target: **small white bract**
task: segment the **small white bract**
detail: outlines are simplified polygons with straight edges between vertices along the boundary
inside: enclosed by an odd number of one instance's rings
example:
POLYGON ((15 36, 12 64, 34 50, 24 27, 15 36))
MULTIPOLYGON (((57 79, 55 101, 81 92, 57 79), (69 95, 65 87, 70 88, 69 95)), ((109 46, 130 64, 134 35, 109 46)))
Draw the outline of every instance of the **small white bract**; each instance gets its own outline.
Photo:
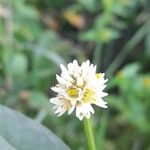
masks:
POLYGON ((53 91, 57 93, 56 97, 50 99, 50 102, 54 104, 55 113, 57 113, 60 117, 64 112, 68 111, 68 115, 72 113, 75 108, 76 110, 76 116, 82 121, 83 117, 90 118, 92 112, 93 115, 94 111, 92 104, 93 104, 97 105, 103 108, 107 108, 106 104, 108 103, 101 99, 109 94, 106 93, 102 90, 106 87, 105 83, 107 82, 107 79, 104 79, 104 73, 96 73, 96 66, 92 65, 88 59, 85 63, 84 61, 81 66, 79 66, 77 61, 75 60, 74 59, 73 63, 69 63, 66 69, 62 64, 60 65, 62 72, 60 76, 56 74, 56 76, 58 83, 56 86, 51 88, 53 91))

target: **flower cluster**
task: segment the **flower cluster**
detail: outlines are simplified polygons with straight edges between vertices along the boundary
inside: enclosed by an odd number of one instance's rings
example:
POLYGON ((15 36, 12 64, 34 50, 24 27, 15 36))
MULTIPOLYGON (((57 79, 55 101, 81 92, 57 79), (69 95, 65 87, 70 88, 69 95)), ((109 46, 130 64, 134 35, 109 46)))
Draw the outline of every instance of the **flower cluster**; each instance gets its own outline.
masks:
POLYGON ((96 73, 96 66, 92 65, 88 59, 85 63, 84 61, 81 66, 79 66, 77 61, 75 59, 73 62, 68 64, 66 69, 63 64, 60 65, 62 72, 60 76, 56 74, 56 78, 58 82, 58 84, 50 89, 57 93, 56 97, 50 99, 50 102, 54 104, 55 113, 57 113, 60 117, 64 112, 68 111, 68 115, 72 113, 75 108, 76 112, 76 116, 82 121, 83 117, 90 118, 92 112, 93 115, 94 111, 92 104, 93 104, 97 105, 103 108, 107 108, 106 104, 108 104, 101 98, 108 95, 107 93, 103 92, 104 88, 106 87, 105 83, 107 82, 107 79, 104 79, 104 73, 96 73))

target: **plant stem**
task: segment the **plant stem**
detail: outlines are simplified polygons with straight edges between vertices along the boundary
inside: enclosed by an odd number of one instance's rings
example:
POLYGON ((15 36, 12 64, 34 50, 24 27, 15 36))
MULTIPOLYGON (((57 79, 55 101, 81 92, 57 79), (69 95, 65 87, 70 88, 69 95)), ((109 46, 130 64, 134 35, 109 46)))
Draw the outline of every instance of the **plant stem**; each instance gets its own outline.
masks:
POLYGON ((84 127, 87 140, 89 150, 96 150, 94 139, 93 134, 91 123, 90 119, 88 119, 84 118, 83 123, 84 123, 84 127))
POLYGON ((101 58, 102 48, 102 43, 96 43, 96 47, 94 51, 93 62, 93 63, 98 65, 97 68, 99 65, 98 66, 99 63, 101 58))
POLYGON ((133 49, 141 40, 144 36, 146 33, 146 28, 148 23, 146 22, 137 32, 126 45, 125 45, 117 56, 110 65, 106 72, 107 76, 111 77, 112 75, 118 68, 124 60, 133 49))
POLYGON ((41 123, 44 119, 46 117, 47 113, 44 109, 41 109, 38 113, 36 117, 35 116, 35 121, 40 122, 41 123))

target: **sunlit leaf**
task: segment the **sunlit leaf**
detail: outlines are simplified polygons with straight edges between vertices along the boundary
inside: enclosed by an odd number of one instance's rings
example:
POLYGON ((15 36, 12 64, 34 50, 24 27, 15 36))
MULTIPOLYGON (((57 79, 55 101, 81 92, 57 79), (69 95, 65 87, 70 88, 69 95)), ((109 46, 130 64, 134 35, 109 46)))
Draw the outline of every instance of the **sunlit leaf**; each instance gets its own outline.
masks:
POLYGON ((66 10, 63 14, 65 20, 74 27, 80 29, 82 29, 85 25, 85 21, 82 15, 75 13, 77 12, 67 10, 67 12, 66 10))

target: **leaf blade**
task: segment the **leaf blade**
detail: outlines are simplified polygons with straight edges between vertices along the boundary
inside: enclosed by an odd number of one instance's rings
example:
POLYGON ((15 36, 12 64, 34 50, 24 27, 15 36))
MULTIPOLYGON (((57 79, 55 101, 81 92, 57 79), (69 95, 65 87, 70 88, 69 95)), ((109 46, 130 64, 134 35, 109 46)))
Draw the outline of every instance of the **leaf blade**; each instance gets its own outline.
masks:
POLYGON ((20 113, 5 107, 0 105, 0 134, 6 141, 12 145, 17 149, 22 150, 53 150, 69 150, 68 146, 66 145, 57 137, 50 131, 45 127, 44 127, 36 122, 35 122, 29 118, 20 113))

